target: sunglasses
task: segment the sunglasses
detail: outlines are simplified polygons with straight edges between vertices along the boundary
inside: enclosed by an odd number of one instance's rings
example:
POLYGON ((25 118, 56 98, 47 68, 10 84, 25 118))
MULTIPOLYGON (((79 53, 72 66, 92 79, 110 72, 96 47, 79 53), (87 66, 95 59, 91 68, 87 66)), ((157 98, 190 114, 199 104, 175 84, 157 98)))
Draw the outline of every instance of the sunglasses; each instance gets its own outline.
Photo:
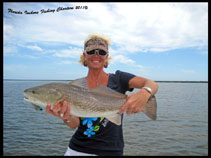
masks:
POLYGON ((86 54, 91 56, 92 55, 96 54, 96 53, 100 56, 104 56, 108 53, 103 50, 102 50, 98 49, 100 50, 96 49, 95 50, 89 51, 87 52, 86 50, 86 54))

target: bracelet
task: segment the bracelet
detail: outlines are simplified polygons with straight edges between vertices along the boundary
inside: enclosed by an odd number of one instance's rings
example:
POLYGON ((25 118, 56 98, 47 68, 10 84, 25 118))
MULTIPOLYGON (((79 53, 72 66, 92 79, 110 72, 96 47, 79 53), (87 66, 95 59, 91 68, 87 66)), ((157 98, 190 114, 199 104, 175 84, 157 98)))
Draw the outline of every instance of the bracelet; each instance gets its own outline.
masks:
POLYGON ((150 99, 152 96, 152 92, 151 88, 147 87, 143 87, 142 89, 144 89, 148 92, 150 93, 150 99))
POLYGON ((64 122, 69 123, 67 122, 72 122, 69 120, 64 120, 64 122))

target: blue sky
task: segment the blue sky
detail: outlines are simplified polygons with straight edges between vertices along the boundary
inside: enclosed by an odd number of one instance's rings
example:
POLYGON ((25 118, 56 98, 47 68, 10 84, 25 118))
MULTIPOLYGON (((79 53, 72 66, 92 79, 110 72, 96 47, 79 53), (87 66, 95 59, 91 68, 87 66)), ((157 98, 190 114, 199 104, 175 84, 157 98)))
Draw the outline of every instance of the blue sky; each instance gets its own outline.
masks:
POLYGON ((94 33, 102 34, 110 39, 112 44, 109 49, 109 54, 111 57, 111 63, 105 71, 108 73, 113 73, 117 70, 128 72, 154 80, 185 81, 208 81, 208 3, 107 3, 54 3, 4 3, 3 10, 3 74, 4 79, 47 79, 70 80, 86 76, 88 69, 79 64, 78 60, 83 50, 84 41, 89 34, 94 33), (57 10, 59 7, 66 8, 66 10, 57 10), (82 6, 82 9, 75 9, 76 6, 82 6), (31 12, 36 12, 39 14, 25 14, 31 12), (49 11, 43 14, 41 10, 49 11), (72 10, 67 8, 73 7, 72 10))

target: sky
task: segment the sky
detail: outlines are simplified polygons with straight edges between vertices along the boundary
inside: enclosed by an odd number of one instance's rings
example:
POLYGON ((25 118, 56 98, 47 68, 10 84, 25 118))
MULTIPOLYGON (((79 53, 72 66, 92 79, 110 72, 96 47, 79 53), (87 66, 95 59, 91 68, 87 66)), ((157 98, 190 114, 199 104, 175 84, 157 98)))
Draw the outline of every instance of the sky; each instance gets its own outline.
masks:
POLYGON ((103 35, 110 39, 111 43, 109 47, 109 56, 111 56, 111 62, 108 67, 103 70, 107 73, 115 73, 116 69, 153 80, 158 81, 208 81, 208 3, 180 3, 140 3, 111 3, 107 2, 103 3, 98 2, 94 3, 56 3, 50 2, 46 3, 42 2, 32 3, 15 3, 3 3, 3 79, 24 79, 47 80, 70 80, 87 76, 88 68, 83 66, 78 62, 83 50, 84 41, 89 34, 95 33, 103 35))

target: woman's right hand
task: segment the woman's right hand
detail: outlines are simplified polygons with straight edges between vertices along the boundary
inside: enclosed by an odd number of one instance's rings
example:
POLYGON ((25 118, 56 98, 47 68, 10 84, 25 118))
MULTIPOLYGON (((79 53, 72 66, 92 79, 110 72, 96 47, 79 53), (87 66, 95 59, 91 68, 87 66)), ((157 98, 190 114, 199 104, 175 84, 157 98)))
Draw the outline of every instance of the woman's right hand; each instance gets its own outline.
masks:
POLYGON ((74 116, 70 114, 70 108, 71 110, 69 103, 68 105, 66 101, 62 101, 64 102, 58 102, 54 104, 52 109, 51 110, 51 106, 49 103, 46 107, 46 112, 47 114, 51 114, 61 119, 63 119, 65 124, 74 129, 79 126, 80 120, 79 122, 79 117, 74 116))

